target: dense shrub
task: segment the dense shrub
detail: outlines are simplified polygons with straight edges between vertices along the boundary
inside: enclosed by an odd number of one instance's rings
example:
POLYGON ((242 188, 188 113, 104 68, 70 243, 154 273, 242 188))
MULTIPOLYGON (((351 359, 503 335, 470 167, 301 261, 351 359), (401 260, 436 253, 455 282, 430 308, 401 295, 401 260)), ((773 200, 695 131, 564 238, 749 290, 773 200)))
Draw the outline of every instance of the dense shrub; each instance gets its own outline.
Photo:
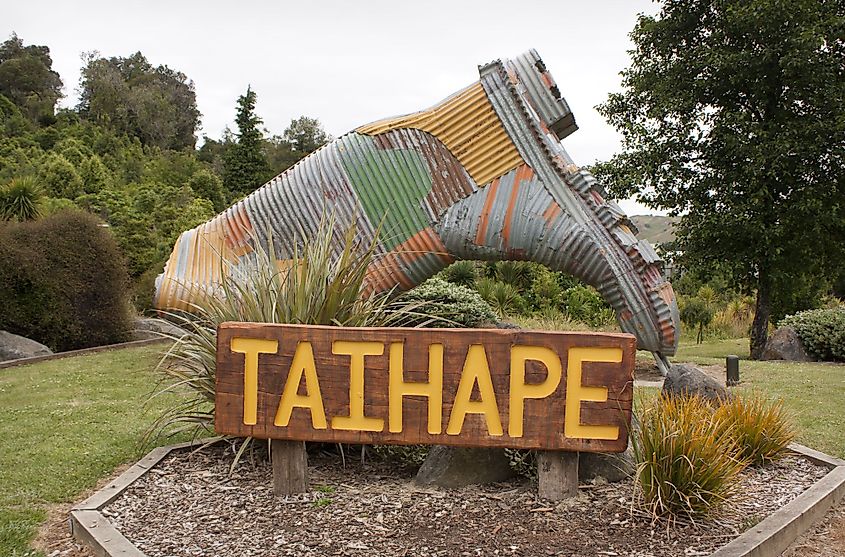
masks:
POLYGON ((426 326, 439 327, 476 327, 484 323, 497 322, 497 317, 490 307, 477 292, 469 288, 450 283, 437 277, 428 280, 416 288, 404 294, 400 300, 413 304, 418 304, 420 309, 424 312, 423 318, 430 322, 426 326), (430 318, 436 318, 433 322, 430 318))
POLYGON ((793 328, 801 339, 805 347, 811 355, 822 361, 845 361, 845 308, 825 308, 800 312, 794 315, 788 316, 780 322, 779 326, 788 326, 793 328))
POLYGON ((39 221, 3 224, 0 230, 0 328, 42 342, 54 350, 67 350, 118 342, 126 340, 131 326, 127 300, 127 276, 122 256, 109 231, 93 216, 77 211, 65 211, 39 221))
POLYGON ((640 428, 631 436, 637 470, 637 479, 641 488, 644 505, 656 516, 690 516, 706 514, 717 507, 737 490, 739 473, 747 463, 738 456, 738 445, 724 416, 714 414, 710 403, 699 397, 661 397, 638 413, 640 428))

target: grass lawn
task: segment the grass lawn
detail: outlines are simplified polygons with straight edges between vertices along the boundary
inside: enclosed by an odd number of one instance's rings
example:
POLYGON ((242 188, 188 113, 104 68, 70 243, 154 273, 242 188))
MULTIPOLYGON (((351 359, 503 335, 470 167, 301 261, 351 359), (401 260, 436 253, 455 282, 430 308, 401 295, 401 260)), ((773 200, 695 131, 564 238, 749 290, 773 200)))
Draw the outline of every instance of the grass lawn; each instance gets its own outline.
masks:
POLYGON ((771 397, 783 397, 786 406, 794 416, 798 432, 798 442, 832 455, 845 459, 845 364, 787 362, 783 361, 748 361, 748 339, 732 339, 706 342, 699 345, 683 343, 674 360, 692 362, 705 365, 724 364, 726 355, 733 354, 745 359, 740 362, 740 391, 762 392, 771 397))
POLYGON ((46 518, 46 511, 50 504, 73 501, 122 463, 138 458, 146 449, 138 445, 142 434, 155 418, 155 410, 162 407, 164 400, 159 401, 145 412, 144 406, 147 395, 155 386, 157 380, 152 372, 165 345, 154 345, 57 360, 0 370, 0 514, 0 556, 38 555, 29 547, 37 528, 46 518))

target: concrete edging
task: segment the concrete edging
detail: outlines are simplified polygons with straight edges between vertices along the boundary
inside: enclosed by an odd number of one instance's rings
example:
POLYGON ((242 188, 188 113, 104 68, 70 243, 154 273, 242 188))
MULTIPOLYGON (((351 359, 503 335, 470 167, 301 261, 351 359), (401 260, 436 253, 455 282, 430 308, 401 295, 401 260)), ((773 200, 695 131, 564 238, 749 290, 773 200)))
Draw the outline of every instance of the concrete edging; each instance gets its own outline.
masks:
POLYGON ((173 342, 173 339, 164 337, 156 338, 146 339, 93 347, 50 354, 4 361, 0 362, 0 370, 8 368, 58 359, 83 355, 125 348, 137 347, 162 343, 167 342, 173 342))
MULTIPOLYGON (((791 502, 712 554, 711 557, 775 557, 780 555, 802 534, 808 530, 845 496, 845 461, 793 442, 789 449, 817 464, 831 468, 829 473, 791 502)), ((151 451, 112 482, 78 505, 70 513, 70 527, 73 537, 88 546, 97 557, 147 557, 118 531, 102 513, 102 509, 173 451, 196 447, 216 442, 213 438, 156 448, 151 451)))

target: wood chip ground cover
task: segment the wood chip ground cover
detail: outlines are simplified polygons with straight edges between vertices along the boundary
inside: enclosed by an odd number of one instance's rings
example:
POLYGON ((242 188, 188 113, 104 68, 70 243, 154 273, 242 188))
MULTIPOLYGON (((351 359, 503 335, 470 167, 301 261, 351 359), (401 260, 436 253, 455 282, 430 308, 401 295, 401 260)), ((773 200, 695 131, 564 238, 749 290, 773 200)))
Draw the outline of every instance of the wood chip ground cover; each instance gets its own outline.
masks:
POLYGON ((743 476, 742 494, 718 517, 689 524, 654 522, 632 506, 633 489, 630 483, 592 483, 581 487, 578 498, 557 504, 537 498, 535 486, 523 480, 451 490, 415 486, 412 473, 391 463, 368 460, 364 464, 347 456, 345 468, 336 454, 310 455, 311 493, 276 499, 272 496, 270 464, 261 458, 243 461, 231 476, 228 472, 233 456, 222 448, 213 448, 202 453, 174 453, 136 483, 103 512, 120 531, 150 557, 240 555, 244 556, 311 555, 383 556, 565 555, 569 556, 618 555, 647 557, 708 555, 797 496, 826 474, 828 470, 799 457, 789 457, 764 469, 749 469, 743 476))

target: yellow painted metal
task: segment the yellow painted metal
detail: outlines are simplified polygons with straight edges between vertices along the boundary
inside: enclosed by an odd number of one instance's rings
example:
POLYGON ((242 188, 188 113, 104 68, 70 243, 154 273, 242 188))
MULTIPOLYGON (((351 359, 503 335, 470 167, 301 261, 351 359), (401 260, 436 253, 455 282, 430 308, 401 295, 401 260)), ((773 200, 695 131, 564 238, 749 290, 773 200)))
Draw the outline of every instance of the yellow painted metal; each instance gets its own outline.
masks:
POLYGON ((482 186, 524 163, 513 142, 507 134, 487 97, 481 84, 475 83, 429 109, 408 115, 385 119, 361 127, 355 130, 362 134, 375 135, 401 128, 414 128, 430 133, 442 142, 466 169, 477 185, 482 186))

